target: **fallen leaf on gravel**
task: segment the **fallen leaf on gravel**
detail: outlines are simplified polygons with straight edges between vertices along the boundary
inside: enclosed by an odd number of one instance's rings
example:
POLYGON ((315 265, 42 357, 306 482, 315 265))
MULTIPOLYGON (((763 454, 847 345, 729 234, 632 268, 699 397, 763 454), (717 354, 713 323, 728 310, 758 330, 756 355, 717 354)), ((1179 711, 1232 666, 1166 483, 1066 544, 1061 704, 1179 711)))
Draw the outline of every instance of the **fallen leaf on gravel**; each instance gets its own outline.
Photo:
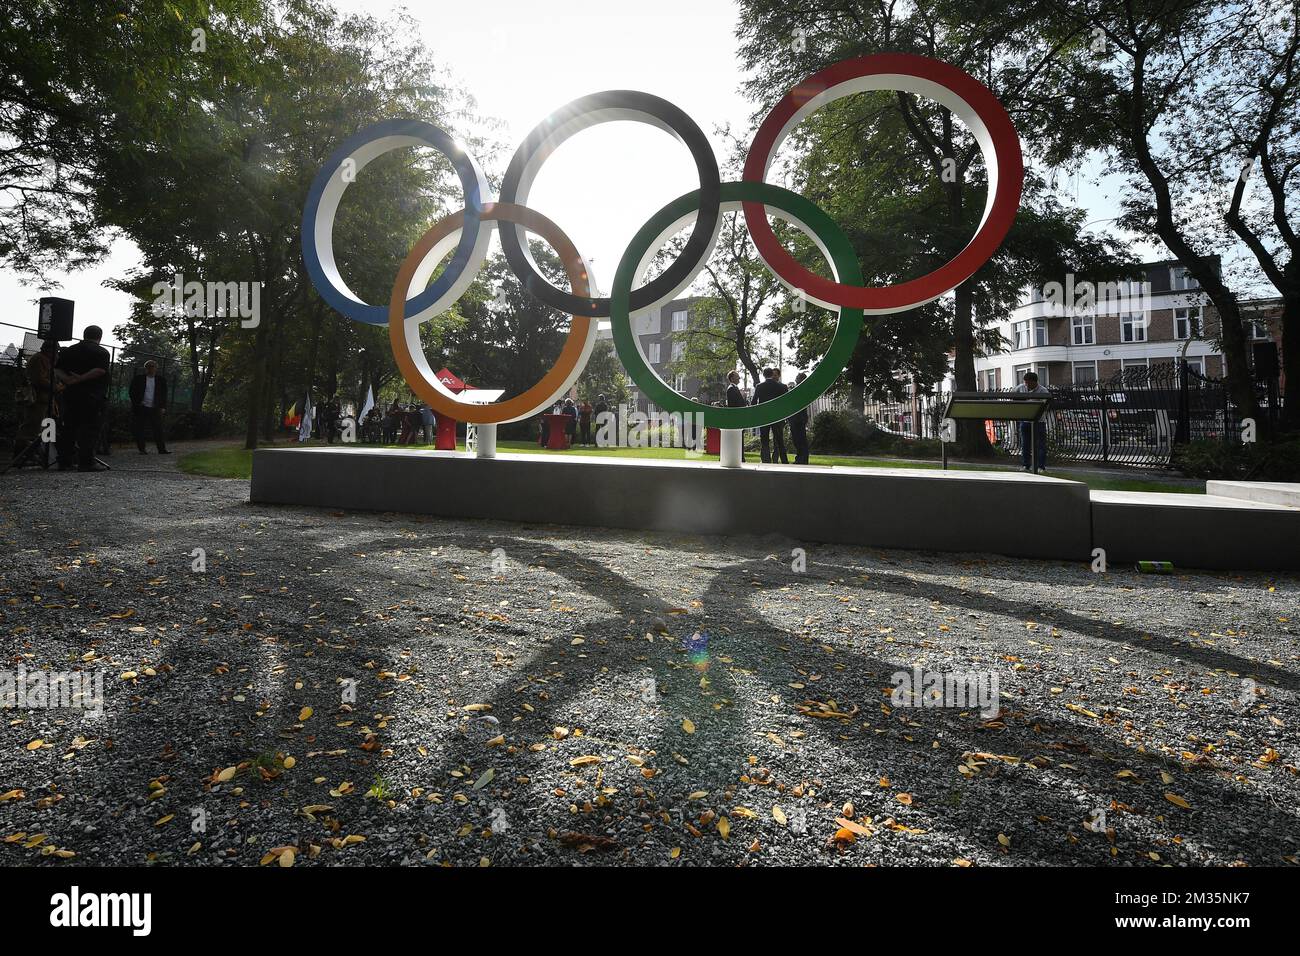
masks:
POLYGON ((682 729, 687 734, 694 734, 696 728, 693 722, 688 718, 682 720, 682 729))
POLYGON ((504 745, 505 741, 504 735, 499 735, 491 739, 486 742, 486 746, 490 747, 495 746, 504 745))
POLYGON ((229 781, 235 776, 237 768, 233 766, 222 769, 216 774, 216 782, 224 783, 229 781))
POLYGON ((913 804, 913 797, 908 793, 900 793, 895 795, 895 799, 901 804, 909 806, 913 804))
POLYGON ((168 814, 156 821, 154 825, 157 827, 163 826, 174 818, 174 814, 168 814))
POLYGON ((301 709, 298 719, 301 722, 305 721, 313 715, 313 710, 310 706, 306 706, 301 709))
POLYGON ((495 770, 490 768, 477 779, 472 789, 477 791, 481 789, 493 780, 495 776, 495 770))
POLYGON ((773 817, 777 822, 783 826, 787 825, 787 817, 781 807, 774 805, 771 811, 773 817))
POLYGON ((14 789, 0 795, 0 803, 16 799, 23 799, 25 796, 25 791, 18 789, 14 789))
POLYGON ((577 767, 594 763, 598 763, 602 762, 602 758, 595 755, 585 755, 573 759, 569 762, 571 767, 577 767))
POLYGON ((717 824, 718 831, 724 840, 729 839, 730 829, 730 821, 726 816, 720 818, 717 824))
POLYGON ((493 705, 485 703, 477 703, 464 706, 461 710, 468 712, 477 712, 491 710, 493 705))
POLYGON ((842 827, 835 832, 833 839, 836 842, 850 844, 856 841, 856 835, 852 830, 842 827))
POLYGON ((292 769, 296 764, 296 758, 289 756, 284 758, 283 763, 283 767, 286 769, 292 769))
POLYGON ((964 868, 972 866, 972 862, 964 858, 957 858, 953 860, 953 865, 964 868))
POLYGON ((875 832, 860 823, 841 817, 837 817, 835 821, 840 828, 848 830, 857 835, 865 837, 870 837, 875 832))
POLYGON ((1188 810, 1192 809, 1190 804, 1183 798, 1175 794, 1166 792, 1164 795, 1165 799, 1177 806, 1184 809, 1188 810))
POLYGON ((39 749, 44 743, 43 739, 37 738, 26 744, 26 750, 31 751, 39 749))
POLYGON ((999 843, 1003 846, 1009 848, 1011 845, 1011 839, 1007 836, 1005 834, 999 833, 997 838, 999 843))
POLYGON ((567 832, 559 835, 559 842, 568 847, 576 849, 583 853, 590 852, 594 850, 603 851, 610 851, 618 848, 618 844, 614 839, 601 835, 592 835, 575 832, 567 832))

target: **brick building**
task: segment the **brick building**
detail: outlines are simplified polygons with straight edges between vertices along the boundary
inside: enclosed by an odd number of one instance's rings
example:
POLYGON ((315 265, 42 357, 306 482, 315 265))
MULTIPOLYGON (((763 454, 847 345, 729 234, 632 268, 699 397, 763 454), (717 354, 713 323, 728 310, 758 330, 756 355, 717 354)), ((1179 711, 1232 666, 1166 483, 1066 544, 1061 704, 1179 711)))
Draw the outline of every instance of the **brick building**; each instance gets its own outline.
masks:
MULTIPOLYGON (((995 390, 1019 385, 1024 372, 1034 368, 1043 384, 1055 386, 1109 380, 1125 369, 1175 362, 1184 353, 1191 368, 1211 378, 1224 376, 1223 356, 1213 342, 1220 332, 1219 316, 1197 284, 1175 260, 1143 264, 1143 280, 1091 284, 1071 279, 1031 290, 1026 298, 998 328, 1006 347, 1001 351, 976 358, 977 388, 995 390)), ((1249 343, 1275 342, 1280 350, 1280 298, 1243 301, 1249 343)), ((1214 269, 1219 269, 1218 257, 1213 258, 1214 269)))

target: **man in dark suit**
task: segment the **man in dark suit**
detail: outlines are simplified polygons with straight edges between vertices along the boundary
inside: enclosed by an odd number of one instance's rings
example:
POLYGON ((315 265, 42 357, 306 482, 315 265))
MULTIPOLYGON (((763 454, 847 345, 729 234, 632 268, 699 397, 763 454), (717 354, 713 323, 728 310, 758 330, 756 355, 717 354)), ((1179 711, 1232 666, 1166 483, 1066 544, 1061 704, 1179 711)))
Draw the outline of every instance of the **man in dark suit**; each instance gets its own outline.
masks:
MULTIPOLYGON (((809 450, 810 452, 807 430, 809 415, 806 407, 793 414, 787 421, 790 423, 791 438, 795 451, 795 464, 809 464, 809 450)), ((799 372, 795 381, 796 387, 807 379, 806 373, 799 372)))
POLYGON ((65 387, 61 404, 62 418, 57 434, 59 470, 72 468, 74 451, 78 470, 87 472, 107 470, 95 463, 94 450, 109 384, 110 354, 99 344, 103 332, 98 326, 87 326, 82 340, 60 352, 56 367, 61 372, 65 387))
MULTIPOLYGON (((775 456, 779 456, 779 463, 788 464, 788 460, 784 442, 784 421, 779 421, 769 425, 760 426, 761 459, 763 463, 772 463, 777 460, 769 446, 770 439, 774 445, 775 456)), ((788 387, 779 381, 777 370, 769 367, 763 370, 764 380, 754 388, 753 406, 775 399, 789 391, 788 387)))
POLYGON ((170 454, 165 445, 163 430, 163 415, 167 404, 168 384, 165 377, 157 373, 157 362, 148 359, 141 371, 134 376, 129 388, 129 395, 132 405, 132 424, 133 432, 140 454, 147 454, 145 443, 145 429, 149 429, 159 454, 170 454))

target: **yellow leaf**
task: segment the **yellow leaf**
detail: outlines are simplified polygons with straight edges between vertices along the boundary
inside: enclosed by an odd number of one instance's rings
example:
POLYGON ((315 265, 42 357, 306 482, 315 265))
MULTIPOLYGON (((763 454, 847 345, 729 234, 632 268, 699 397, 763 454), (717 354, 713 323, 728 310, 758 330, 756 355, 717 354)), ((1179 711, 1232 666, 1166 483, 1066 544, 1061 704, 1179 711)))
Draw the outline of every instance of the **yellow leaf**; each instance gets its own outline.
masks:
POLYGON ((26 744, 26 750, 31 751, 39 749, 44 743, 43 739, 37 738, 26 744))
POLYGON ((572 759, 570 762, 571 767, 576 767, 601 762, 602 758, 595 755, 585 755, 572 759))
POLYGON ((728 839, 730 831, 730 821, 726 816, 720 818, 717 824, 717 828, 723 839, 728 839))
POLYGON ((285 769, 292 769, 296 764, 296 758, 289 756, 284 758, 283 765, 285 769))
POLYGON ((14 789, 1 794, 0 795, 0 803, 6 802, 10 800, 19 799, 23 799, 25 796, 25 791, 18 789, 14 789))
POLYGON ((670 852, 670 857, 675 860, 680 857, 681 851, 681 847, 674 847, 670 852))
POLYGON ((771 811, 773 818, 784 827, 787 823, 787 817, 783 810, 778 805, 774 805, 771 811))
POLYGON ((301 722, 305 721, 313 715, 314 711, 310 706, 306 706, 301 709, 298 720, 301 722))
POLYGON ((1166 800, 1181 808, 1189 810, 1191 809, 1190 804, 1183 798, 1175 794, 1166 792, 1164 795, 1166 800))
POLYGON ((233 778, 236 772, 236 767, 232 766, 220 771, 217 776, 217 782, 227 782, 233 778))
POLYGON ((284 850, 279 856, 278 862, 280 867, 288 868, 294 865, 296 854, 295 849, 291 847, 284 850))
POLYGON ((1011 839, 1007 836, 1005 834, 999 833, 997 838, 999 843, 1003 846, 1009 848, 1011 845, 1011 839))
POLYGON ((688 718, 682 720, 682 728, 685 733, 690 734, 694 734, 696 728, 693 722, 688 718))

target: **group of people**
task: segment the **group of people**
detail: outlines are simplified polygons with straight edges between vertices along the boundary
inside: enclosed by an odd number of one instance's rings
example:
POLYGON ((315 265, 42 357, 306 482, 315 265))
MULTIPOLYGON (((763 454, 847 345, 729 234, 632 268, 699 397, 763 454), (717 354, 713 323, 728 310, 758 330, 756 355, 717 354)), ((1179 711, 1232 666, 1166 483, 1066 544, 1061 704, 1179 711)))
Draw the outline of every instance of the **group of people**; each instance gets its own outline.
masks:
MULTIPOLYGON (((803 408, 788 418, 760 427, 760 456, 763 463, 789 463, 784 436, 785 425, 789 425, 792 444, 795 452, 794 464, 808 464, 810 450, 807 430, 809 415, 807 408, 803 408)), ((752 399, 747 399, 740 387, 740 374, 734 370, 729 373, 726 394, 726 406, 733 407, 756 405, 773 400, 790 391, 789 386, 782 382, 780 369, 769 367, 763 370, 763 380, 754 388, 752 399)), ((806 373, 799 372, 795 380, 795 386, 806 380, 806 373)))
MULTIPOLYGON (((108 350, 101 345, 102 329, 94 325, 86 327, 82 340, 60 351, 57 341, 47 340, 27 364, 28 391, 24 433, 32 443, 46 436, 46 418, 53 419, 58 469, 91 472, 106 470, 95 458, 109 392, 111 359, 108 350)), ((148 433, 160 454, 169 454, 164 438, 163 417, 168 401, 168 386, 155 361, 149 359, 133 378, 129 388, 132 411, 132 429, 140 454, 148 454, 144 439, 148 433)))
MULTIPOLYGON (((594 444, 593 423, 598 423, 602 420, 600 416, 611 410, 606 399, 602 393, 594 404, 584 399, 580 403, 571 398, 566 398, 553 412, 569 416, 569 421, 565 423, 566 433, 570 445, 580 444, 589 446, 594 444)), ((545 445, 548 437, 545 418, 541 424, 540 444, 545 445)))
POLYGON ((395 399, 387 409, 374 408, 367 416, 362 426, 364 440, 401 445, 432 444, 435 436, 436 416, 426 403, 409 403, 403 406, 395 399))

